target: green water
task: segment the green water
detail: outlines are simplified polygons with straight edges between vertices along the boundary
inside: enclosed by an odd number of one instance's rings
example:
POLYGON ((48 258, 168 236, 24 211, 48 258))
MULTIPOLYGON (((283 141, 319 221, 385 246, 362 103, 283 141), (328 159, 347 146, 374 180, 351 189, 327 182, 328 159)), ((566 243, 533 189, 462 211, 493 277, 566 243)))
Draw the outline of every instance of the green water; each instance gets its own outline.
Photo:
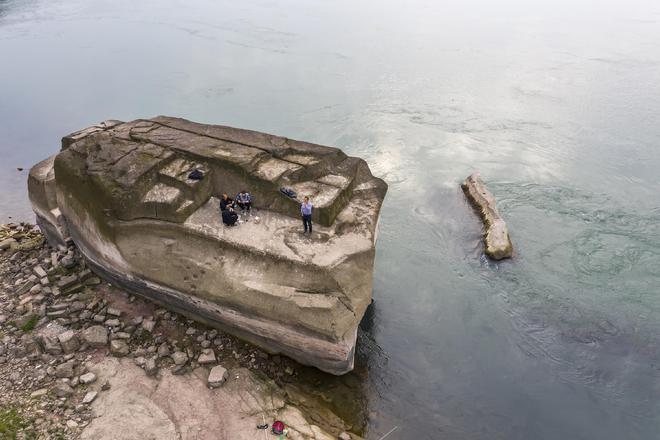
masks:
POLYGON ((391 185, 382 214, 374 282, 375 302, 362 324, 356 373, 340 379, 321 378, 316 390, 351 414, 370 440, 398 427, 387 439, 655 439, 660 433, 660 4, 653 1, 523 1, 297 2, 15 1, 0 1, 0 207, 1 221, 29 216, 24 172, 16 171, 56 151, 61 135, 107 118, 129 119, 163 114, 254 129, 339 147, 367 159, 373 171, 391 185), (478 169, 497 198, 517 252, 513 260, 494 264, 483 257, 480 224, 457 184, 478 169))

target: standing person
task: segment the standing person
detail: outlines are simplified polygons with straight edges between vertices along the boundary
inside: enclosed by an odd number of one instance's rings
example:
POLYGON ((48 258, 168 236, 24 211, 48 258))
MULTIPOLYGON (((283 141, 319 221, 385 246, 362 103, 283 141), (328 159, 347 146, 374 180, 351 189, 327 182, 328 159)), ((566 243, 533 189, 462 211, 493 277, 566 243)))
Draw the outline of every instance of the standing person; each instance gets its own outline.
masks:
POLYGON ((301 212, 304 228, 304 233, 307 233, 308 228, 310 235, 312 232, 312 212, 313 206, 311 202, 309 201, 309 197, 305 196, 302 204, 301 205, 301 212))
POLYGON ((243 212, 247 211, 248 212, 250 211, 251 205, 251 195, 247 192, 244 190, 237 195, 236 200, 238 207, 240 207, 243 212))

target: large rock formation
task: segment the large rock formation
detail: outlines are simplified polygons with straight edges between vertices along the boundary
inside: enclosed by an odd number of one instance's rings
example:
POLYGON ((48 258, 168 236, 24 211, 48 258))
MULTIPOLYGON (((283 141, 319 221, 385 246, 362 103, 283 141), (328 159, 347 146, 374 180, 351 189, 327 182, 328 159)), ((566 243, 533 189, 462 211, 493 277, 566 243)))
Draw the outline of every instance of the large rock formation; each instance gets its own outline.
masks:
POLYGON ((345 155, 341 150, 256 132, 162 117, 128 122, 108 121, 62 138, 62 151, 32 167, 29 178, 29 194, 38 222, 51 243, 58 244, 71 237, 96 272, 124 288, 245 339, 272 352, 281 352, 301 362, 338 375, 352 369, 357 326, 371 300, 373 263, 379 211, 388 186, 380 179, 373 177, 365 161, 345 155), (235 194, 244 188, 253 195, 260 222, 250 221, 231 228, 223 225, 219 213, 219 198, 222 193, 235 194), (303 236, 299 210, 300 199, 307 194, 314 204, 315 236, 303 236), (293 189, 299 196, 294 200, 279 190, 284 186, 293 189), (188 179, 190 171, 197 169, 205 174, 201 180, 188 179))

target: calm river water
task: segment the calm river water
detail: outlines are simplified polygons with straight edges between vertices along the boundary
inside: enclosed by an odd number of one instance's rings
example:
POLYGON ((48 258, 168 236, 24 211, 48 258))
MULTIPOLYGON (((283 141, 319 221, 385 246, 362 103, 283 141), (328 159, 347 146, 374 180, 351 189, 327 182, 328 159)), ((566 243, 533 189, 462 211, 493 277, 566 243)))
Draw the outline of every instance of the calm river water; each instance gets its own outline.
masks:
POLYGON ((660 3, 653 1, 552 0, 382 1, 202 1, 0 0, 0 221, 30 218, 25 186, 26 167, 58 150, 60 136, 110 117, 126 120, 163 114, 254 129, 339 147, 364 158, 391 185, 382 215, 375 276, 374 303, 362 325, 357 372, 340 379, 321 378, 316 389, 354 419, 368 439, 376 439, 397 426, 388 439, 655 439, 660 437, 660 21, 660 3), (482 256, 480 223, 460 192, 459 182, 474 170, 480 171, 498 199, 518 253, 513 260, 495 264, 482 256))

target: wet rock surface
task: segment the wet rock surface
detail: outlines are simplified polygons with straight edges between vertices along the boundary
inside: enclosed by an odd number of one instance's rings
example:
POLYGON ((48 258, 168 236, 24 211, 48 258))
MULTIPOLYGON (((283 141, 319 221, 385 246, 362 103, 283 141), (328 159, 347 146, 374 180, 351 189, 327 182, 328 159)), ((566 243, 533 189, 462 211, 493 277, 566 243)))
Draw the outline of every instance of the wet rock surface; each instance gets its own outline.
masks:
POLYGON ((294 381, 300 366, 289 358, 272 356, 227 334, 192 321, 172 311, 135 297, 107 283, 84 283, 94 276, 73 243, 57 248, 49 247, 38 230, 30 225, 21 225, 25 232, 12 247, 0 253, 0 411, 14 411, 24 420, 17 432, 18 438, 60 439, 65 438, 105 439, 156 438, 191 439, 253 439, 257 433, 255 427, 264 417, 268 420, 282 419, 287 424, 290 438, 313 439, 317 440, 335 438, 350 427, 333 416, 306 415, 294 403, 305 399, 286 391, 286 387, 294 381), (51 287, 33 291, 25 285, 34 285, 37 265, 45 271, 51 287), (56 286, 63 278, 68 285, 82 285, 66 294, 56 286), (68 256, 72 262, 65 267, 61 261, 68 256))
MULTIPOLYGON (((274 353, 280 353, 333 374, 343 374, 353 368, 357 326, 371 301, 373 262, 379 212, 388 186, 372 175, 364 160, 345 155, 341 150, 252 131, 190 122, 182 119, 163 117, 128 122, 108 121, 62 138, 62 152, 32 167, 28 183, 30 198, 39 224, 53 246, 61 245, 71 237, 96 273, 128 291, 150 298, 198 320, 245 339, 274 353), (223 226, 218 210, 221 193, 234 194, 245 189, 253 195, 253 211, 242 216, 237 227, 223 226), (303 235, 299 209, 303 196, 309 196, 314 204, 314 235, 303 235), (203 176, 200 180, 189 177, 194 170, 203 176)), ((66 277, 55 282, 62 293, 75 293, 97 280, 66 277)), ((95 322, 117 328, 117 316, 106 310, 95 316, 95 322)), ((72 255, 65 255, 58 263, 66 268, 71 267, 72 255)), ((54 309, 52 317, 61 316, 66 312, 54 309)))
POLYGON ((497 210, 496 201, 494 197, 486 187, 479 174, 476 173, 469 176, 461 185, 464 192, 479 213, 486 229, 484 234, 485 250, 486 254, 492 259, 499 260, 512 257, 513 247, 511 242, 506 224, 497 210))

